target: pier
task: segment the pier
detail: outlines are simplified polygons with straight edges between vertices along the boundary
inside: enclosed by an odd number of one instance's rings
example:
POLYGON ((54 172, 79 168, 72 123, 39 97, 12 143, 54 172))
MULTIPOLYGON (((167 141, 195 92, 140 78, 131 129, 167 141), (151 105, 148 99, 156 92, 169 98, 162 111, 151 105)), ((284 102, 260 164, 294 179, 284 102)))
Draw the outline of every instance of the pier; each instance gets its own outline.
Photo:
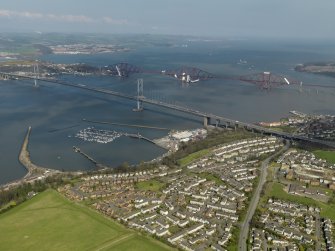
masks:
MULTIPOLYGON (((30 125, 27 132, 21 147, 18 158, 20 163, 25 167, 28 172, 25 176, 19 179, 17 179, 6 184, 0 185, 0 190, 7 190, 13 187, 19 186, 20 184, 27 183, 32 183, 38 180, 42 180, 48 177, 59 174, 63 173, 65 173, 58 170, 42 167, 37 165, 32 162, 30 157, 30 153, 28 149, 29 143, 29 139, 31 132, 32 129, 30 125)), ((80 172, 66 172, 66 173, 74 175, 79 175, 82 173, 80 172)))
POLYGON ((168 149, 158 144, 154 141, 150 139, 145 137, 138 133, 139 134, 133 134, 125 133, 122 135, 133 138, 142 139, 155 145, 163 149, 168 150, 168 149))
POLYGON ((97 161, 90 156, 84 152, 79 148, 75 146, 73 146, 73 150, 78 153, 82 155, 90 161, 95 165, 96 169, 100 169, 111 168, 110 166, 107 166, 97 162, 97 161))
POLYGON ((164 130, 169 131, 172 129, 161 127, 150 126, 144 125, 133 124, 117 123, 111 122, 99 121, 89 120, 84 118, 82 121, 93 123, 100 124, 104 124, 120 126, 130 127, 141 128, 147 129, 164 130))
POLYGON ((40 176, 53 173, 57 173, 61 171, 59 171, 38 166, 33 163, 30 158, 30 154, 28 150, 29 140, 29 139, 31 132, 31 127, 29 127, 26 135, 23 142, 19 155, 19 162, 26 168, 28 172, 24 178, 24 179, 29 178, 35 176, 40 176))
POLYGON ((79 148, 75 146, 73 146, 74 151, 81 154, 82 155, 97 166, 99 165, 99 163, 87 154, 85 153, 79 148))
POLYGON ((293 110, 291 111, 290 112, 290 113, 301 118, 303 118, 307 117, 307 114, 297 111, 293 110))

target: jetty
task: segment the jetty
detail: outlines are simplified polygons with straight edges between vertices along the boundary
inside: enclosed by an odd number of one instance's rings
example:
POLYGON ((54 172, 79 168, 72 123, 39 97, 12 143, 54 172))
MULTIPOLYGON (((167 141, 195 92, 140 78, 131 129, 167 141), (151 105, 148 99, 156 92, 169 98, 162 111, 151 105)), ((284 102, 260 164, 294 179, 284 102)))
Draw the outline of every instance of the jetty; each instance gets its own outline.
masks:
POLYGON ((167 150, 169 149, 165 147, 156 143, 155 141, 143 136, 140 134, 139 133, 135 134, 128 133, 124 133, 123 135, 131 138, 135 138, 144 140, 153 144, 157 146, 166 150, 167 150))
POLYGON ((55 173, 59 173, 60 171, 52 169, 45 168, 34 164, 31 160, 30 155, 30 153, 28 149, 29 142, 29 138, 31 133, 32 128, 30 126, 24 139, 19 155, 19 162, 26 168, 28 172, 25 176, 24 179, 25 179, 37 176, 41 176, 46 174, 55 173))
POLYGON ((73 150, 78 153, 79 153, 89 160, 90 161, 96 165, 98 165, 98 162, 91 157, 80 149, 79 147, 73 146, 73 150))
POLYGON ((142 128, 147 129, 162 130, 169 131, 172 129, 161 127, 152 126, 144 125, 133 124, 117 123, 113 122, 99 121, 90 120, 83 118, 82 121, 93 123, 100 124, 105 124, 119 126, 129 127, 142 128))
POLYGON ((293 110, 291 111, 290 112, 290 113, 301 118, 303 118, 307 117, 307 114, 297 111, 293 110))

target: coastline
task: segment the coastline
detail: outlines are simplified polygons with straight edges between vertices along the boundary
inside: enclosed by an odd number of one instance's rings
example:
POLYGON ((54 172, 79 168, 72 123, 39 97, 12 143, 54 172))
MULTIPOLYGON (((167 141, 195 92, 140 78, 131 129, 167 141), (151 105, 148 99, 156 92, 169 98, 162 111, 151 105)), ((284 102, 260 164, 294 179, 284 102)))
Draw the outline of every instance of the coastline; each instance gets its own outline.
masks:
POLYGON ((27 174, 21 178, 2 185, 0 185, 0 189, 8 189, 14 186, 17 186, 25 182, 30 183, 35 181, 44 179, 49 176, 56 174, 63 173, 60 171, 56 170, 39 166, 35 164, 31 161, 30 154, 29 149, 28 151, 29 142, 29 138, 32 130, 31 126, 29 126, 20 151, 18 158, 20 163, 26 168, 27 172, 27 174))

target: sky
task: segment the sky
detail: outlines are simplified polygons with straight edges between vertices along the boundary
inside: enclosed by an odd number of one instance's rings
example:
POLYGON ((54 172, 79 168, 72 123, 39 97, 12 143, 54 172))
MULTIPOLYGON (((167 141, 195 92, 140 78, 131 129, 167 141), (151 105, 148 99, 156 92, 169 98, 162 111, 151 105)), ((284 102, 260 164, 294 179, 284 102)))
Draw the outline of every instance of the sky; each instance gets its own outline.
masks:
POLYGON ((302 38, 331 39, 335 38, 335 0, 164 0, 96 0, 92 1, 86 0, 1 0, 0 11, 0 32, 62 32, 117 33, 130 33, 190 35, 218 37, 247 37, 302 38))

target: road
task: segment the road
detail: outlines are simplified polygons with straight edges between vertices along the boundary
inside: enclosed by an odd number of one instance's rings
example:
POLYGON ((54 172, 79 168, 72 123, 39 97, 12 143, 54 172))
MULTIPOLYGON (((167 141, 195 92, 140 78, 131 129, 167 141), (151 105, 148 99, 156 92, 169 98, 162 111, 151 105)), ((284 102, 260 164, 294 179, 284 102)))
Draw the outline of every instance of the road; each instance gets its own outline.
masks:
POLYGON ((255 190, 252 198, 245 218, 241 225, 241 229, 239 238, 238 247, 239 251, 246 251, 247 249, 247 242, 246 242, 248 238, 249 230, 251 220, 255 212, 260 199, 261 192, 266 181, 268 164, 276 156, 281 154, 289 148, 290 145, 287 141, 285 145, 279 152, 277 152, 266 159, 262 162, 261 168, 261 172, 258 185, 257 186, 256 190, 255 190))
POLYGON ((322 235, 320 215, 319 213, 316 213, 315 217, 315 221, 316 233, 315 231, 316 239, 316 250, 321 250, 321 242, 323 241, 323 237, 322 235))

